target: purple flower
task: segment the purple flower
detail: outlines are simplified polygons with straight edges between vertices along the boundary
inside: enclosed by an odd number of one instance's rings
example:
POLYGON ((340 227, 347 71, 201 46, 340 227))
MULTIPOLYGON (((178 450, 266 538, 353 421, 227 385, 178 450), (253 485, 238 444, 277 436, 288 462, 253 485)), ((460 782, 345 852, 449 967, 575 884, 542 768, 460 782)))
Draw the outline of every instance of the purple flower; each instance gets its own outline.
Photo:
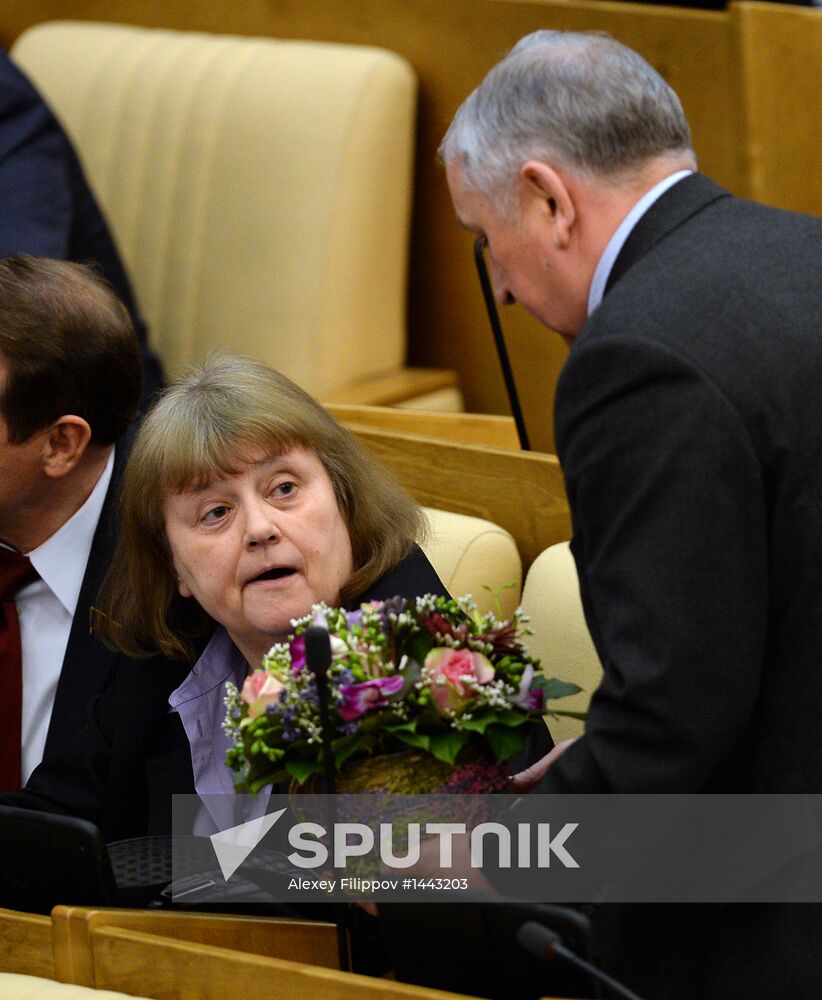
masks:
POLYGON ((542 711, 544 707, 544 693, 542 689, 538 687, 533 689, 530 687, 535 675, 534 668, 529 664, 524 670, 522 675, 518 694, 513 703, 529 711, 542 711))
POLYGON ((300 634, 293 639, 290 644, 291 673, 295 675, 301 673, 306 664, 306 658, 304 634, 300 634))
POLYGON ((343 697, 339 707, 339 713, 342 719, 347 722, 359 718, 370 709, 384 706, 392 696, 399 694, 404 685, 404 678, 398 675, 388 677, 378 678, 357 684, 340 686, 340 691, 343 697))
POLYGON ((346 621, 349 629, 354 626, 360 624, 363 614, 363 610, 346 611, 346 621))

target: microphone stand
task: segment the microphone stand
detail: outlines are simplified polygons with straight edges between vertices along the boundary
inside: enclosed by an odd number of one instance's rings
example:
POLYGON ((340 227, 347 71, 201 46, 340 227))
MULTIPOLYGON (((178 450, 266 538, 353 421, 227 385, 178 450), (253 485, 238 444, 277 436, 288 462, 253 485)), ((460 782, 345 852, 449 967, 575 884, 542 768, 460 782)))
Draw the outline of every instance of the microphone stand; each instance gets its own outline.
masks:
POLYGON ((511 410, 515 423, 521 448, 526 451, 531 449, 506 346, 483 253, 484 247, 483 240, 479 237, 474 243, 474 256, 487 312, 505 384, 511 410))
MULTIPOLYGON (((336 820, 336 785, 333 752, 331 745, 333 737, 329 715, 329 698, 328 671, 332 660, 329 633, 326 628, 311 626, 304 632, 306 663, 316 679, 322 736, 322 750, 325 792, 327 797, 329 832, 333 845, 336 820)), ((334 906, 339 964, 341 971, 350 971, 349 944, 346 928, 347 904, 336 902, 334 906)))
POLYGON ((522 948, 539 959, 547 960, 557 957, 585 972, 595 980, 609 988, 614 994, 626 1000, 643 1000, 640 996, 621 983, 577 955, 563 944, 560 936, 549 928, 535 921, 528 921, 521 926, 517 933, 517 941, 522 948))

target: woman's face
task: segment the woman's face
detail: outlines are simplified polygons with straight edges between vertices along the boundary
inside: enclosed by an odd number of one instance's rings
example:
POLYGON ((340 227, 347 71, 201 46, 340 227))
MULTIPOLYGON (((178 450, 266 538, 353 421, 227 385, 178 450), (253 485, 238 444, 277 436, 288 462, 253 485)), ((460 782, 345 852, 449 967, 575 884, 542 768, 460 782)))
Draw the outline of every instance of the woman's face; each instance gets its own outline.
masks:
POLYGON ((283 640, 290 630, 291 619, 305 615, 313 604, 323 600, 330 605, 338 603, 341 588, 353 570, 351 542, 328 474, 315 452, 296 448, 281 455, 254 454, 236 475, 216 476, 204 487, 168 497, 165 508, 165 525, 181 596, 194 598, 210 616, 223 625, 253 668, 274 642, 283 640))

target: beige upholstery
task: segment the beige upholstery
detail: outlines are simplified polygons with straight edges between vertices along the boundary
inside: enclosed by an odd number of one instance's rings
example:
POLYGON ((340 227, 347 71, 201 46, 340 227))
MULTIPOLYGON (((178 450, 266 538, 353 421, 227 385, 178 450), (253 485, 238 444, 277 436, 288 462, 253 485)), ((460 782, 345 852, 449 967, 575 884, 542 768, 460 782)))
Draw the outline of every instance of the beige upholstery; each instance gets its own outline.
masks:
POLYGON ((117 238, 157 348, 171 374, 215 347, 259 357, 291 376, 317 397, 402 365, 405 351, 405 294, 416 80, 410 65, 392 52, 363 46, 234 37, 82 22, 49 22, 27 30, 14 45, 13 58, 36 82, 71 134, 117 238))
POLYGON ((99 990, 84 986, 58 982, 40 977, 0 972, 0 1000, 127 1000, 135 995, 105 990, 99 990))
POLYGON ((430 534, 422 547, 450 594, 455 597, 471 594, 481 613, 492 611, 509 619, 519 602, 522 579, 522 565, 515 541, 509 532, 492 522, 471 516, 432 508, 424 508, 430 527, 430 534), (510 584, 515 585, 499 592, 500 610, 496 605, 492 592, 510 584))
MULTIPOLYGON (((601 680, 602 668, 584 619, 575 564, 567 543, 558 543, 539 554, 528 571, 523 590, 522 607, 530 617, 534 633, 528 641, 529 650, 540 659, 545 674, 578 684, 583 691, 556 703, 556 708, 573 711, 585 711, 593 691, 601 680)), ((548 724, 555 742, 581 735, 584 725, 581 721, 559 716, 548 718, 548 724)))

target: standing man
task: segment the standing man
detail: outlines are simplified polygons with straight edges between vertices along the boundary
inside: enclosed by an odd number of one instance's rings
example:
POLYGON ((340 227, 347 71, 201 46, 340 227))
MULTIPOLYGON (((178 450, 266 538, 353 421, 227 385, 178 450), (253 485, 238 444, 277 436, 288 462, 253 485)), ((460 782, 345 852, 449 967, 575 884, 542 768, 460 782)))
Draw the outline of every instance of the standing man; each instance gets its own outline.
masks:
MULTIPOLYGON (((547 792, 822 792, 822 431, 822 221, 743 202, 696 173, 688 126, 675 93, 640 56, 608 37, 543 31, 523 39, 461 106, 440 148, 459 222, 487 243, 495 294, 502 303, 520 302, 571 346, 554 400, 556 435, 573 521, 573 543, 586 618, 605 670, 602 685, 593 695, 585 735, 549 761, 538 789, 547 792)), ((625 908, 611 937, 611 966, 639 991, 666 998, 822 996, 822 912, 816 906, 625 908)))
POLYGON ((0 569, 3 619, 0 623, 0 791, 21 787, 46 752, 64 744, 84 723, 90 704, 104 686, 117 657, 90 634, 90 610, 113 549, 117 488, 127 453, 126 433, 137 410, 142 387, 140 359, 134 329, 126 309, 103 281, 82 265, 40 258, 11 257, 0 260, 0 569))

